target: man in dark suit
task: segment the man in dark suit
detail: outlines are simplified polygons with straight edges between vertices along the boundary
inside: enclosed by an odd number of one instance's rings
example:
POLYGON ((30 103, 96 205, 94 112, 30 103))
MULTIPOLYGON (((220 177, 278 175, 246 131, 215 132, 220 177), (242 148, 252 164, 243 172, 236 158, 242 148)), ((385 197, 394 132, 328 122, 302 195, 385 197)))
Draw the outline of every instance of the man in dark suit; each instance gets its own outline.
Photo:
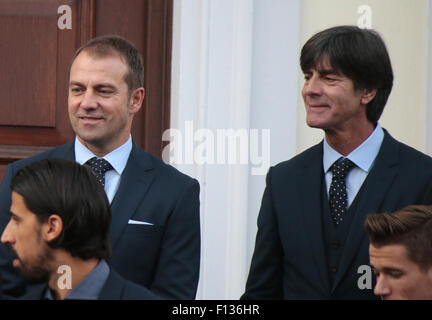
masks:
POLYGON ((24 299, 50 299, 54 300, 75 299, 156 299, 157 297, 144 287, 139 286, 119 276, 108 264, 111 253, 109 238, 109 231, 111 218, 109 202, 102 186, 89 169, 74 162, 61 159, 44 159, 20 169, 11 182, 12 198, 10 210, 10 219, 1 236, 1 242, 7 245, 13 259, 13 266, 20 270, 22 277, 30 283, 41 283, 30 288, 24 299))
MULTIPOLYGON (((5 228, 10 205, 10 181, 18 170, 29 163, 46 158, 62 158, 89 165, 103 184, 111 205, 112 218, 110 236, 113 252, 111 264, 120 275, 133 282, 145 286, 161 297, 177 299, 195 299, 199 275, 200 251, 199 187, 198 181, 187 176, 136 146, 130 134, 134 114, 139 111, 144 97, 142 60, 137 50, 125 39, 115 36, 104 36, 91 40, 76 52, 70 70, 68 109, 72 127, 76 134, 75 140, 30 158, 9 164, 0 188, 0 233, 5 228)), ((11 260, 4 247, 0 247, 0 271, 3 277, 3 290, 5 294, 17 297, 23 294, 25 288, 12 267, 11 260)))
POLYGON ((243 299, 375 299, 371 286, 366 288, 358 281, 362 275, 362 265, 368 265, 368 238, 363 228, 366 213, 394 211, 409 204, 432 204, 432 159, 425 155, 395 140, 378 122, 392 88, 393 74, 390 60, 385 44, 376 32, 351 26, 341 26, 325 30, 312 36, 302 48, 300 62, 305 78, 303 93, 308 126, 323 129, 325 134, 323 141, 291 159, 270 168, 259 214, 256 243, 243 299))

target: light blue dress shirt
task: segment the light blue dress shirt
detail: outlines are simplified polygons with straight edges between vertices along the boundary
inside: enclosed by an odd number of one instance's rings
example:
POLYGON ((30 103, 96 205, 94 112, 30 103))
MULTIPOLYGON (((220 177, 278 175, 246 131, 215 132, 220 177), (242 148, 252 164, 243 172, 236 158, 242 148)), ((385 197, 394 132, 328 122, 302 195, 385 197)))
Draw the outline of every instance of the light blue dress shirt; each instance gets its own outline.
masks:
MULTIPOLYGON (((95 268, 79 283, 66 295, 65 300, 97 300, 102 290, 109 275, 110 271, 108 264, 105 260, 101 260, 95 268)), ((43 297, 47 300, 54 300, 51 290, 50 290, 48 286, 43 297)))
MULTIPOLYGON (((359 146, 346 157, 356 165, 348 174, 346 180, 348 208, 351 205, 371 169, 378 154, 384 137, 384 132, 378 123, 377 126, 371 135, 359 146)), ((332 173, 330 169, 333 163, 341 157, 345 158, 328 144, 324 137, 323 148, 323 165, 325 176, 327 191, 327 195, 329 191, 332 178, 332 173)))
MULTIPOLYGON (((132 148, 132 139, 130 134, 129 139, 123 145, 104 156, 103 158, 109 162, 114 169, 110 170, 105 173, 105 191, 107 195, 109 202, 111 203, 118 189, 120 182, 121 175, 125 168, 132 148)), ((95 155, 87 148, 76 137, 75 142, 75 158, 78 163, 82 165, 86 163, 90 159, 97 156, 95 155)))

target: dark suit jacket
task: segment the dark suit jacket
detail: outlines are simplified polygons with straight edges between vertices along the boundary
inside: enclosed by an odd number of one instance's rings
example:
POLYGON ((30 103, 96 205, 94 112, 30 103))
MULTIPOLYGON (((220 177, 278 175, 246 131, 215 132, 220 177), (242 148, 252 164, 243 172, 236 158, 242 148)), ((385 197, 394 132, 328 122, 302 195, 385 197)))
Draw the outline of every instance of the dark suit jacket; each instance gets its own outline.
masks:
MULTIPOLYGON (((119 188, 111 204, 112 218, 110 233, 110 238, 113 254, 110 263, 117 272, 127 279, 140 285, 147 287, 158 296, 176 299, 195 299, 199 275, 200 251, 199 186, 197 181, 181 173, 133 144, 133 148, 121 177, 119 188), (153 223, 153 225, 128 224, 129 219, 153 223)), ((75 160, 73 141, 65 145, 54 148, 35 156, 12 163, 8 167, 0 188, 0 233, 8 224, 11 199, 10 184, 12 178, 20 168, 32 162, 46 158, 59 158, 75 160)), ((10 256, 4 245, 0 243, 0 270, 3 282, 3 293, 17 297, 23 294, 23 286, 19 279, 17 271, 13 269, 10 256)))
MULTIPOLYGON (((117 272, 110 268, 110 273, 99 295, 99 300, 156 300, 160 299, 147 289, 123 278, 117 272)), ((46 283, 43 284, 35 285, 28 288, 27 293, 19 300, 42 300, 43 298, 44 291, 47 287, 46 283)))
POLYGON ((334 283, 330 284, 323 237, 321 206, 323 170, 323 147, 321 142, 290 160, 279 164, 269 170, 258 220, 258 229, 254 253, 243 299, 375 299, 372 290, 360 290, 357 283, 362 273, 358 273, 359 266, 369 264, 369 257, 368 253, 369 239, 363 228, 366 215, 372 213, 391 212, 411 204, 432 204, 432 159, 425 155, 395 140, 386 132, 381 148, 373 166, 363 186, 364 190, 350 227, 334 283))

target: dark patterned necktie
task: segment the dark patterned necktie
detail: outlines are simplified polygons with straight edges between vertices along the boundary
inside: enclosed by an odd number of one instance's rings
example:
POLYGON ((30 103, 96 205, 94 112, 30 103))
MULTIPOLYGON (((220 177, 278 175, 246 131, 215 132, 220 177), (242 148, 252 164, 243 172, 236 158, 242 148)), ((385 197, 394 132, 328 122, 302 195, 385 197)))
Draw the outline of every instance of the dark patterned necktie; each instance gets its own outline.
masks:
POLYGON ((340 224, 347 209, 347 204, 346 177, 348 173, 355 165, 353 162, 346 158, 342 160, 342 156, 334 163, 330 169, 333 174, 332 181, 330 186, 329 195, 329 200, 330 208, 332 219, 336 226, 340 224))
POLYGON ((106 160, 102 158, 93 157, 85 163, 85 164, 89 166, 96 177, 100 182, 104 187, 105 185, 105 173, 113 168, 110 163, 106 160))

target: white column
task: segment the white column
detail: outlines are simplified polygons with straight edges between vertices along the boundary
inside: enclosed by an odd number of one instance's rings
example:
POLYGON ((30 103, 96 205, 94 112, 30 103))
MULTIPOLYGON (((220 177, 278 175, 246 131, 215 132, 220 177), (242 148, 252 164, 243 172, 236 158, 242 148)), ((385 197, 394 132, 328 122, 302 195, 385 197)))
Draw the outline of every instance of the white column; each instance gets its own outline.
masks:
MULTIPOLYGON (((300 46, 299 40, 300 28, 300 0, 254 0, 254 10, 252 88, 251 109, 250 123, 252 128, 265 129, 270 128, 271 140, 270 165, 274 165, 282 161, 292 158, 296 154, 297 128, 297 110, 299 91, 298 83, 300 46)), ((247 248, 248 267, 254 248, 257 226, 257 217, 261 202, 262 195, 265 187, 265 176, 251 176, 249 180, 249 200, 247 248)))
MULTIPOLYGON (((275 141, 271 130, 271 143, 275 142, 270 155, 278 160, 290 156, 295 149, 295 132, 297 96, 296 88, 297 82, 297 52, 293 61, 292 52, 297 51, 298 41, 298 11, 299 1, 271 0, 174 0, 171 127, 182 133, 182 163, 175 165, 179 170, 198 179, 201 186, 201 235, 202 241, 201 272, 197 299, 238 299, 244 290, 256 229, 256 217, 263 188, 265 176, 252 176, 250 162, 229 164, 227 153, 224 164, 217 163, 217 156, 221 154, 218 145, 221 141, 217 134, 221 130, 233 129, 240 136, 244 132, 249 140, 249 129, 270 129, 275 124, 275 141), (197 151, 204 141, 199 139, 199 133, 209 135, 214 143, 214 164, 184 163, 191 159, 190 152, 197 151), (255 25, 254 19, 259 19, 259 26, 255 25), (256 11, 255 6, 259 7, 262 13, 256 11)), ((240 151, 244 145, 237 144, 235 151, 240 151)), ((232 150, 224 148, 228 154, 232 150)), ((258 133, 260 140, 262 131, 258 133)))
MULTIPOLYGON (((227 128, 249 130, 249 123, 252 41, 252 28, 253 0, 175 0, 172 108, 172 127, 180 129, 183 133, 183 152, 187 152, 186 121, 193 121, 193 132, 203 128, 209 130, 214 135, 216 152, 217 130, 227 128)), ((200 284, 197 299, 237 299, 244 288, 243 278, 246 265, 247 206, 249 166, 240 164, 211 164, 197 165, 180 164, 176 166, 182 171, 199 179, 201 187, 202 255, 200 284)))

